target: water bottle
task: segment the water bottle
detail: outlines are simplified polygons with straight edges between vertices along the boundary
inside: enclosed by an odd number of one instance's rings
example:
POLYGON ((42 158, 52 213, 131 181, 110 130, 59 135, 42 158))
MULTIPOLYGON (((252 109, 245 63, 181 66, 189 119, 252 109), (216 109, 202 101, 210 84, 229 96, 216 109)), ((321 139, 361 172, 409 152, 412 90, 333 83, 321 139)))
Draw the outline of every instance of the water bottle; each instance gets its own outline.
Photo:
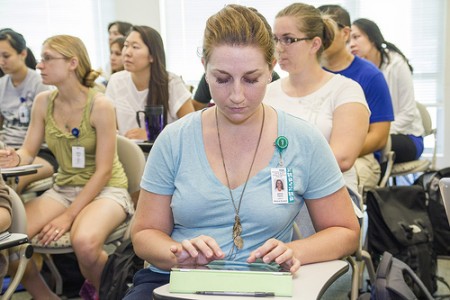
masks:
POLYGON ((30 121, 30 110, 27 99, 28 98, 20 97, 20 101, 21 103, 18 109, 19 124, 22 126, 28 126, 30 121))

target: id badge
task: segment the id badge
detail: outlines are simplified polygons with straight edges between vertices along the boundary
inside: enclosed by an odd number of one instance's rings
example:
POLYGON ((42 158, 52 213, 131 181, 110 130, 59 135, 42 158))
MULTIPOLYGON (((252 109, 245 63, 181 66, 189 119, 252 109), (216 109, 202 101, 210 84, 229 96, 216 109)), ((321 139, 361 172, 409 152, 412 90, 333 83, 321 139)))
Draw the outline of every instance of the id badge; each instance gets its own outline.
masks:
POLYGON ((272 193, 272 202, 275 204, 283 204, 294 203, 294 193, 293 178, 292 169, 286 168, 272 168, 271 171, 272 193))
POLYGON ((85 149, 84 147, 76 146, 72 146, 72 167, 75 168, 84 168, 85 166, 85 149))

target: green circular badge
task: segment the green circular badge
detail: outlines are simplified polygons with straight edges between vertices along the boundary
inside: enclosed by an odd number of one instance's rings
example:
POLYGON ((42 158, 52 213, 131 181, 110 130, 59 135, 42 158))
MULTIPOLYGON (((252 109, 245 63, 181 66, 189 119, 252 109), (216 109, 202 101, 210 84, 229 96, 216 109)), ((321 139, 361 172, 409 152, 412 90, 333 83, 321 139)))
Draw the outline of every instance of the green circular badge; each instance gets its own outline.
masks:
POLYGON ((275 143, 276 147, 281 150, 282 150, 286 148, 287 148, 288 144, 288 140, 287 138, 283 136, 279 136, 276 140, 275 143))

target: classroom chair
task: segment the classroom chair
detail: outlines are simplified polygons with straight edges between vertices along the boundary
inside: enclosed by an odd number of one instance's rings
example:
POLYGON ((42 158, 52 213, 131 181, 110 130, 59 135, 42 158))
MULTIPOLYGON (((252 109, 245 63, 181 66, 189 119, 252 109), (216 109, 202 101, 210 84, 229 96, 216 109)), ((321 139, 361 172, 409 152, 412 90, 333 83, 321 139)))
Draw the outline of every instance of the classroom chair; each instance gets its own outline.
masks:
MULTIPOLYGON (((416 102, 417 107, 420 113, 421 118, 424 129, 424 137, 433 135, 434 139, 434 144, 433 151, 431 159, 420 158, 416 160, 408 162, 400 163, 395 163, 395 154, 393 154, 393 151, 388 150, 384 159, 387 160, 387 166, 385 174, 381 180, 379 185, 383 187, 387 185, 391 178, 394 185, 396 184, 396 177, 401 176, 423 172, 431 170, 435 170, 436 164, 437 138, 436 139, 437 129, 432 127, 432 121, 429 113, 425 105, 418 102, 416 102)), ((388 141, 387 149, 390 149, 390 137, 388 141)))
MULTIPOLYGON (((26 266, 33 253, 33 247, 27 242, 11 246, 16 248, 14 248, 19 257, 19 266, 14 276, 11 280, 7 289, 1 298, 3 300, 9 300, 12 296, 20 282, 22 278, 25 271, 26 266)), ((27 225, 25 209, 23 203, 21 199, 12 188, 8 187, 12 206, 12 222, 11 227, 7 230, 11 233, 18 233, 27 234, 27 225)))

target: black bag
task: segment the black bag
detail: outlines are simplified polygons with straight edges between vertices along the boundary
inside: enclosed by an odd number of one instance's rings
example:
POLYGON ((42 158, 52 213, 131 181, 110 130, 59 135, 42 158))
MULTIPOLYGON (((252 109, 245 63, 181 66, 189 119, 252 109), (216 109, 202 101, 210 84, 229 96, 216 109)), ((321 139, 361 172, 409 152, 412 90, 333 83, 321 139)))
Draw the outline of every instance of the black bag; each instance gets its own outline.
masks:
MULTIPOLYGON (((376 269, 381 259, 382 254, 386 251, 390 252, 395 257, 407 264, 419 277, 429 291, 433 294, 437 289, 436 275, 437 263, 437 258, 433 248, 433 235, 432 228, 425 203, 426 199, 424 190, 419 186, 415 185, 411 186, 396 186, 385 188, 375 188, 367 190, 366 199, 368 218, 368 229, 367 234, 368 244, 368 249, 376 269)), ((416 295, 421 295, 421 288, 416 285, 414 281, 407 281, 416 295)))
POLYGON ((428 213, 433 227, 434 237, 434 248, 437 255, 450 256, 450 226, 448 222, 438 183, 441 178, 446 177, 450 177, 450 168, 445 168, 438 171, 433 171, 424 173, 416 180, 415 184, 419 185, 425 189, 428 202, 427 201, 428 213))
POLYGON ((127 290, 132 284, 134 274, 144 266, 144 261, 135 254, 131 240, 132 239, 127 239, 116 249, 114 253, 110 254, 107 261, 104 269, 102 273, 99 294, 99 298, 102 300, 119 300, 123 298, 127 290))
POLYGON ((394 258, 391 253, 385 252, 379 265, 377 271, 375 282, 371 287, 372 295, 371 299, 378 300, 403 300, 418 299, 417 295, 413 292, 406 282, 414 282, 416 286, 421 289, 421 294, 424 299, 430 300, 434 299, 421 280, 412 270, 408 265, 398 259, 394 258))

